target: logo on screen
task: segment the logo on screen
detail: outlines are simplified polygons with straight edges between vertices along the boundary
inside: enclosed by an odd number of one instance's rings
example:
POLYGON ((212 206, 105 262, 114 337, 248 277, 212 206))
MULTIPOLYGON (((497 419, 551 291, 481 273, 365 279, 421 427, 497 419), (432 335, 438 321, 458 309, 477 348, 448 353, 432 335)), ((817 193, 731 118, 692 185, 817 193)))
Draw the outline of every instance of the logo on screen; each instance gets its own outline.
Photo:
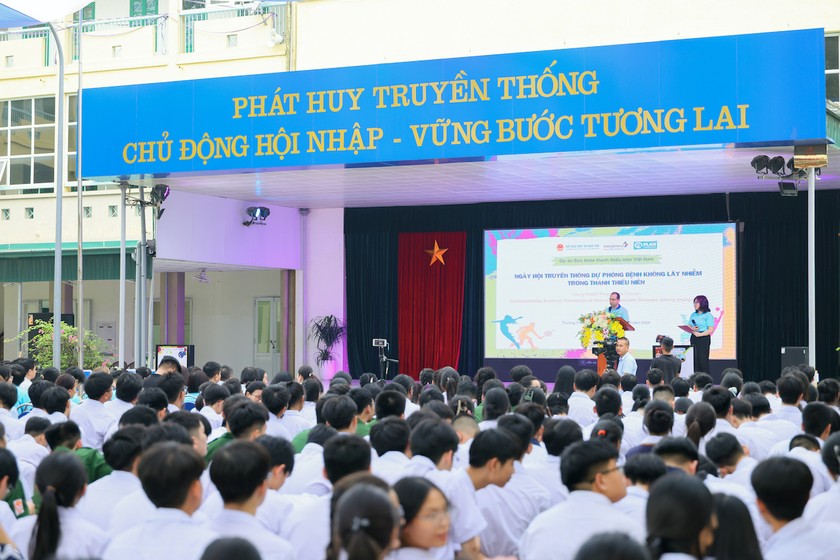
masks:
POLYGON ((646 250, 657 249, 658 245, 658 241, 635 241, 634 244, 634 250, 646 250))
POLYGON ((560 244, 557 244, 556 249, 558 251, 562 251, 566 248, 565 247, 562 243, 558 243, 560 244))

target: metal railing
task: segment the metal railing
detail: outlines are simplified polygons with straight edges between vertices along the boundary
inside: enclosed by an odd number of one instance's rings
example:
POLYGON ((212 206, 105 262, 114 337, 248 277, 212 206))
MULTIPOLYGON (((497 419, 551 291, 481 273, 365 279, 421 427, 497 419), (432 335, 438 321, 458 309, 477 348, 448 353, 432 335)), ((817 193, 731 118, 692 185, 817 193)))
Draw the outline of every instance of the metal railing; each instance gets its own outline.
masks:
MULTIPOLYGON (((226 19, 231 19, 256 15, 261 15, 265 17, 258 25, 268 24, 273 26, 275 32, 282 37, 286 36, 288 6, 287 2, 265 2, 255 7, 228 8, 224 7, 215 7, 191 10, 187 10, 181 13, 181 53, 191 53, 195 51, 195 22, 226 19)), ((233 28, 224 32, 230 34, 246 30, 256 26, 239 29, 233 28)))
POLYGON ((34 27, 25 29, 4 31, 0 32, 0 42, 8 42, 22 40, 37 39, 44 42, 44 66, 50 66, 52 58, 50 55, 51 49, 50 45, 51 39, 49 28, 45 26, 41 27, 34 27))
MULTIPOLYGON (((140 28, 154 26, 156 29, 154 47, 154 55, 166 55, 166 22, 169 15, 151 15, 89 21, 82 23, 82 34, 108 36, 121 35, 131 33, 140 28)), ((76 38, 76 29, 78 22, 66 27, 70 34, 72 60, 78 60, 78 46, 76 38)))

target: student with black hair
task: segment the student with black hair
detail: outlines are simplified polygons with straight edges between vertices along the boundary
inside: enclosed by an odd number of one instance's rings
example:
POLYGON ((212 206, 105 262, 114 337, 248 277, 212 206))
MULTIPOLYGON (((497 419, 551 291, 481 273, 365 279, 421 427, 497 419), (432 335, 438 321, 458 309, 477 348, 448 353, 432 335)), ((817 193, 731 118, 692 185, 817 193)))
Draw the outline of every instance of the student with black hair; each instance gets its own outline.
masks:
POLYGON ((401 418, 405 418, 405 411, 407 403, 407 397, 400 392, 392 389, 392 385, 387 385, 376 398, 374 406, 375 417, 379 421, 391 416, 401 418))
MULTIPOLYGON (((296 458, 296 468, 287 479, 283 488, 284 493, 293 495, 302 494, 312 485, 322 486, 322 473, 324 468, 323 447, 327 441, 339 434, 335 429, 323 423, 315 425, 312 429, 307 431, 307 439, 301 451, 296 458)), ((327 399, 338 398, 331 396, 327 399)))
MULTIPOLYGON (((188 433, 192 441, 192 446, 200 455, 205 456, 207 452, 208 445, 207 443, 208 437, 211 432, 209 421, 200 415, 181 410, 168 414, 164 419, 163 424, 176 424, 182 426, 188 433)), ((201 481, 207 486, 209 479, 201 481)))
POLYGON ((386 491, 368 484, 358 484, 348 490, 336 503, 332 517, 333 534, 332 547, 327 554, 328 560, 336 560, 341 557, 350 560, 383 560, 390 551, 399 546, 398 533, 401 521, 400 515, 386 491))
POLYGON ((311 429, 315 423, 303 416, 303 409, 306 397, 304 388, 299 382, 290 382, 285 384, 290 396, 286 410, 280 419, 280 423, 293 438, 305 430, 311 429))
POLYGON ((348 395, 354 402, 356 406, 356 414, 357 418, 356 435, 364 437, 369 435, 371 427, 371 422, 375 422, 374 417, 374 402, 370 392, 365 388, 355 387, 350 390, 348 395))
POLYGON ((320 380, 313 376, 305 380, 301 383, 304 390, 304 394, 305 398, 301 412, 302 417, 308 421, 312 425, 316 424, 315 411, 315 404, 320 398, 323 392, 323 386, 320 380))
POLYGON ((739 484, 748 490, 752 491, 750 480, 752 472, 759 462, 748 454, 748 449, 739 442, 731 433, 719 433, 706 442, 706 455, 717 467, 721 477, 728 482, 739 484))
POLYGON ((65 388, 52 385, 48 388, 40 395, 40 401, 44 411, 47 415, 47 419, 51 421, 53 424, 67 422, 71 408, 71 395, 65 388))
POLYGON ((526 469, 547 489, 550 503, 554 505, 565 499, 568 495, 568 490, 562 482, 560 475, 560 457, 566 448, 575 443, 583 441, 582 431, 579 425, 572 420, 554 418, 547 421, 544 427, 543 440, 547 453, 545 460, 540 464, 526 463, 526 469))
POLYGON ((80 429, 73 420, 51 425, 44 434, 48 444, 53 453, 58 452, 71 452, 81 460, 85 468, 87 483, 92 483, 112 473, 112 469, 106 462, 100 451, 82 446, 80 429))
POLYGON ((404 523, 400 531, 400 539, 401 547, 390 554, 389 560, 431 560, 435 558, 430 549, 441 549, 447 545, 450 525, 450 505, 445 495, 433 482, 421 477, 405 477, 396 482, 393 486, 403 512, 404 523))
POLYGON ((645 546, 624 533, 614 532, 604 532, 595 534, 581 546, 573 560, 610 559, 608 560, 652 560, 645 546))
MULTIPOLYGON (((7 533, 11 532, 17 521, 17 516, 13 509, 13 505, 6 501, 8 497, 12 495, 18 484, 19 478, 19 471, 16 460, 13 454, 3 447, 0 447, 0 528, 4 529, 7 533)), ((23 509, 23 501, 21 498, 21 503, 14 505, 21 510, 23 509)))
POLYGON ((518 412, 500 417, 497 428, 512 435, 519 449, 513 463, 513 473, 507 483, 503 486, 492 484, 475 492, 476 499, 487 525, 480 535, 482 553, 488 557, 505 556, 515 556, 523 533, 534 518, 554 504, 550 502, 546 487, 527 470, 523 467, 523 459, 530 453, 533 446, 534 424, 527 418, 518 412))
POLYGON ((55 387, 55 384, 51 382, 40 379, 32 382, 27 391, 32 408, 26 415, 27 418, 33 418, 37 417, 44 418, 48 418, 48 415, 44 409, 41 398, 44 392, 51 387, 55 387))
POLYGON ((230 396, 230 392, 224 385, 216 384, 206 386, 202 394, 204 405, 199 412, 202 415, 209 421, 213 430, 220 428, 225 420, 222 414, 225 399, 230 396))
POLYGON ((749 510, 739 499, 723 494, 714 494, 715 512, 718 522, 714 537, 714 544, 707 557, 712 557, 716 560, 763 560, 761 548, 749 510))
POLYGON ((139 374, 126 371, 117 378, 115 386, 115 398, 104 403, 104 407, 108 410, 115 419, 119 420, 123 413, 132 408, 137 402, 140 393, 143 387, 143 379, 139 374))
POLYGON ((103 530, 82 518, 74 508, 85 492, 87 481, 84 467, 77 457, 69 453, 56 453, 44 459, 36 471, 35 484, 42 497, 38 516, 29 516, 18 521, 10 535, 21 551, 31 560, 47 560, 52 558, 83 559, 100 557, 108 541, 108 536, 103 530))
POLYGON ((44 433, 51 425, 48 419, 35 417, 27 420, 25 426, 25 432, 22 437, 14 441, 9 442, 6 446, 17 458, 20 475, 20 479, 27 497, 33 496, 34 488, 35 471, 40 464, 50 453, 44 433))
POLYGON ((569 418, 577 422, 583 427, 585 427, 596 422, 598 417, 595 411, 595 404, 593 397, 597 391, 598 379, 597 373, 592 370, 584 369, 577 372, 574 377, 574 391, 569 397, 569 418))
POLYGON ((776 385, 778 396, 781 402, 780 407, 767 417, 768 420, 782 420, 791 422, 798 430, 802 423, 802 413, 799 406, 805 395, 807 383, 806 385, 798 378, 791 374, 789 375, 783 375, 778 381, 776 385))
POLYGON ((119 429, 132 425, 139 425, 145 427, 156 425, 160 423, 159 416, 155 410, 145 405, 136 405, 133 408, 125 412, 120 418, 118 426, 119 429))
POLYGON ((16 412, 14 412, 17 402, 18 395, 16 387, 10 383, 6 382, 0 382, 0 423, 4 424, 6 435, 9 441, 13 441, 23 436, 24 432, 24 422, 18 418, 16 412))
POLYGON ((509 412, 511 408, 510 398, 504 389, 497 388, 493 388, 485 393, 483 404, 483 419, 479 424, 480 430, 495 428, 497 424, 498 419, 509 412))
POLYGON ((810 521, 835 521, 840 519, 840 500, 838 496, 840 492, 840 448, 840 432, 830 436, 823 445, 820 453, 824 464, 833 482, 830 489, 810 499, 805 510, 803 517, 810 521))
POLYGON ((618 454, 616 448, 602 441, 592 440, 570 445, 562 454, 560 470, 563 482, 571 492, 566 500, 537 516, 523 535, 519 550, 519 560, 534 560, 546 558, 571 560, 586 541, 603 527, 610 527, 629 535, 639 542, 644 542, 645 532, 639 522, 616 509, 612 506, 626 495, 625 480, 617 464, 618 454))
POLYGON ((424 476, 429 472, 437 469, 442 470, 450 470, 452 466, 454 453, 458 450, 459 438, 457 434, 451 426, 440 420, 423 420, 412 429, 409 442, 412 456, 404 471, 402 476, 424 476))
POLYGON ((370 443, 377 454, 377 459, 372 462, 372 473, 392 485, 400 478, 403 470, 410 460, 410 453, 409 440, 411 431, 406 421, 397 417, 389 417, 375 423, 370 429, 370 443))
POLYGON ((627 489, 627 495, 615 504, 616 508, 634 519, 644 522, 650 487, 655 481, 666 474, 666 467, 661 458, 651 453, 643 453, 629 457, 623 468, 625 476, 630 483, 627 489))
POLYGON ((260 403, 253 402, 242 396, 232 396, 225 401, 224 412, 226 423, 227 431, 207 445, 207 451, 206 460, 209 464, 217 451, 235 439, 249 440, 251 441, 264 434, 269 415, 268 410, 260 403))
POLYGON ((266 435, 283 438, 290 441, 296 434, 290 434, 281 422, 282 416, 286 413, 291 395, 287 387, 282 384, 275 384, 267 387, 262 391, 262 404, 268 409, 269 417, 266 427, 266 435))
POLYGON ((644 416, 644 426, 647 434, 638 445, 628 450, 625 456, 627 460, 638 454, 646 454, 651 452, 653 448, 662 438, 670 435, 674 424, 674 412, 670 405, 663 401, 654 399, 649 402, 645 407, 644 416))
POLYGON ((801 462, 787 457, 772 457, 760 463, 754 470, 750 478, 755 492, 759 512, 772 528, 773 535, 764 545, 764 560, 778 560, 794 558, 805 558, 819 560, 840 558, 840 543, 837 539, 837 525, 803 519, 802 515, 809 499, 813 478, 808 467, 801 462))
POLYGON ((211 479, 224 503, 224 508, 204 525, 207 529, 221 536, 246 538, 256 545, 263 560, 291 560, 295 558, 291 544, 266 529, 256 517, 257 510, 265 500, 268 489, 267 479, 271 469, 271 459, 265 448, 254 442, 246 441, 236 441, 219 450, 209 468, 211 479))
MULTIPOLYGON (((119 533, 113 532, 114 537, 103 554, 103 560, 122 560, 126 558, 135 558, 141 560, 154 560, 162 558, 177 558, 181 560, 199 559, 206 546, 216 538, 215 534, 204 527, 193 515, 198 509, 202 501, 203 491, 200 480, 204 467, 203 458, 190 446, 172 442, 156 443, 143 452, 138 468, 138 474, 144 491, 156 509, 152 516, 119 533)), ((181 426, 172 426, 184 431, 181 426)))
POLYGON ((711 549, 718 522, 715 514, 713 497, 709 491, 698 479, 679 473, 671 473, 657 480, 651 487, 646 510, 646 520, 648 531, 648 545, 653 560, 672 558, 690 558, 702 560, 711 549))
POLYGON ((141 485, 136 473, 142 450, 142 440, 146 430, 143 426, 133 425, 116 431, 103 445, 103 454, 105 462, 112 469, 111 473, 91 483, 77 507, 80 515, 99 527, 108 527, 117 501, 122 497, 141 489, 141 485))
POLYGON ((114 416, 105 408, 104 403, 110 401, 112 396, 112 378, 109 374, 96 372, 91 374, 84 383, 84 389, 88 398, 71 410, 70 419, 77 423, 82 433, 82 442, 85 447, 101 450, 105 436, 116 422, 114 416))
POLYGON ((185 396, 184 390, 186 385, 185 377, 180 373, 176 372, 171 372, 162 376, 156 385, 159 389, 163 390, 166 395, 168 403, 167 408, 168 412, 175 412, 182 409, 185 396))

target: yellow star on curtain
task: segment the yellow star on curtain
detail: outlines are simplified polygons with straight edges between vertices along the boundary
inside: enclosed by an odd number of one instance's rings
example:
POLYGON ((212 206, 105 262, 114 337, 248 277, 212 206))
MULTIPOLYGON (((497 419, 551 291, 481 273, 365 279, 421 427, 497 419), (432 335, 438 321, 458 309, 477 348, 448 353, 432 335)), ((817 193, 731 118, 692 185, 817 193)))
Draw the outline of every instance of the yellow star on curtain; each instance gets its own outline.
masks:
POLYGON ((431 256, 430 265, 429 263, 430 268, 436 261, 438 261, 445 266, 443 255, 449 248, 440 248, 437 241, 435 240, 433 249, 425 250, 425 252, 431 256))

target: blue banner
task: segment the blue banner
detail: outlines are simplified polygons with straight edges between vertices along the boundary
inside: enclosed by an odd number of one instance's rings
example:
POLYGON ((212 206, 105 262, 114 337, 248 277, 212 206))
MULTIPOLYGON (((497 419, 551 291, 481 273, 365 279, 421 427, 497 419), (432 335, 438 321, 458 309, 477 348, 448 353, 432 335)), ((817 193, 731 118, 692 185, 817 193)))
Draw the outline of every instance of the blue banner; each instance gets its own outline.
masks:
POLYGON ((702 145, 791 144, 825 140, 824 32, 809 30, 511 54, 88 89, 84 91, 83 164, 86 177, 269 169, 293 166, 408 161, 534 153, 702 145), (777 79, 779 71, 796 76, 795 82, 777 79))

